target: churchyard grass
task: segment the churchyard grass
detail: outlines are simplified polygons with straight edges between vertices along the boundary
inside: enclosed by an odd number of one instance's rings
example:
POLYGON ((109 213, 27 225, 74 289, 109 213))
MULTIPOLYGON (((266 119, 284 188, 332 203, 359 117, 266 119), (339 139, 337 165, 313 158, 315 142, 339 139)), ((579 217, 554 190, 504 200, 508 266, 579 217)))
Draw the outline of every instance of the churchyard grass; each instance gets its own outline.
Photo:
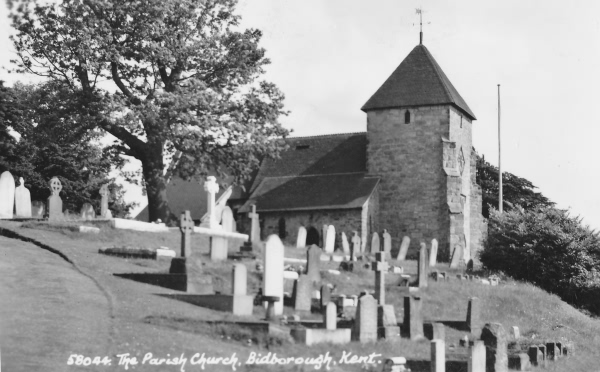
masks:
MULTIPOLYGON (((285 337, 268 337, 234 325, 209 325, 207 321, 256 320, 264 317, 264 308, 255 305, 253 317, 241 317, 196 306, 160 296, 174 291, 115 277, 113 273, 142 272, 167 272, 169 267, 168 261, 159 261, 113 257, 98 254, 98 249, 110 246, 130 245, 145 248, 170 247, 179 255, 180 233, 176 231, 165 233, 145 233, 115 230, 103 225, 99 234, 82 234, 65 229, 33 224, 22 225, 18 223, 1 221, 0 228, 7 229, 56 249, 68 257, 81 272, 94 280, 106 295, 109 304, 107 308, 111 325, 108 354, 114 355, 125 352, 140 355, 149 352, 159 355, 203 352, 215 356, 227 356, 234 352, 242 358, 252 351, 262 353, 275 352, 281 356, 317 356, 326 352, 338 359, 344 351, 366 356, 374 351, 384 357, 401 356, 414 360, 428 360, 430 353, 429 340, 413 341, 403 338, 397 341, 361 344, 356 342, 343 345, 319 345, 308 347, 295 344, 285 337)), ((468 299, 477 296, 482 304, 481 322, 499 322, 508 330, 512 326, 518 326, 524 339, 567 339, 575 342, 574 356, 548 364, 547 371, 589 371, 600 359, 600 320, 586 315, 563 302, 559 298, 529 284, 504 280, 498 287, 454 279, 446 282, 430 280, 428 289, 421 292, 423 304, 423 317, 425 321, 465 321, 468 299)), ((339 269, 339 262, 321 262, 322 283, 331 283, 335 288, 333 294, 355 295, 364 290, 374 292, 374 273, 363 266, 364 262, 358 262, 353 272, 341 271, 339 275, 328 273, 328 269, 339 269)), ((193 234, 192 248, 203 254, 204 272, 212 276, 216 291, 230 294, 231 261, 212 263, 208 261, 207 242, 193 234)), ((398 322, 403 320, 403 297, 408 294, 407 289, 397 286, 399 275, 386 274, 386 303, 394 305, 398 322)), ((242 261, 248 267, 248 294, 254 294, 261 286, 262 274, 256 272, 256 261, 242 261)), ((449 354, 459 349, 459 339, 469 333, 446 326, 446 342, 449 354)), ((390 264, 402 266, 407 274, 416 275, 417 267, 415 260, 398 263, 393 259, 390 264)), ((306 250, 293 247, 285 247, 285 257, 306 258, 306 250)), ((443 263, 434 268, 456 278, 457 269, 450 270, 443 263)), ((260 370, 293 370, 293 365, 286 368, 261 366, 260 370)), ((24 294, 25 301, 34 307, 39 299, 24 294)), ((314 313, 302 318, 317 320, 322 318, 320 314, 314 313)), ((292 280, 287 280, 284 290, 291 293, 292 280)), ((99 310, 90 314, 90 321, 105 311, 99 310)), ((345 371, 360 370, 360 366, 346 366, 345 371)), ((290 316, 293 312, 292 308, 286 306, 284 313, 290 316)), ((45 278, 39 277, 40 286, 44 286, 45 278)), ((228 367, 209 370, 232 370, 228 367)), ((97 342, 93 337, 89 337, 89 343, 97 342)))

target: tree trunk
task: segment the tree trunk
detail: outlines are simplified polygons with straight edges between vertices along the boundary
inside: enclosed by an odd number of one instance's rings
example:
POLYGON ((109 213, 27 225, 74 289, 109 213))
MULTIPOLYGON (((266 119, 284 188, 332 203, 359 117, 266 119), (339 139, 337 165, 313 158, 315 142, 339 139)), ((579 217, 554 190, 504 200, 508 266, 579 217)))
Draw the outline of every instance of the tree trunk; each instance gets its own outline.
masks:
POLYGON ((174 217, 169 209, 166 190, 167 183, 165 178, 163 175, 163 170, 162 151, 157 154, 151 155, 142 161, 143 172, 148 201, 149 222, 156 222, 159 218, 162 222, 167 223, 174 219, 174 217))

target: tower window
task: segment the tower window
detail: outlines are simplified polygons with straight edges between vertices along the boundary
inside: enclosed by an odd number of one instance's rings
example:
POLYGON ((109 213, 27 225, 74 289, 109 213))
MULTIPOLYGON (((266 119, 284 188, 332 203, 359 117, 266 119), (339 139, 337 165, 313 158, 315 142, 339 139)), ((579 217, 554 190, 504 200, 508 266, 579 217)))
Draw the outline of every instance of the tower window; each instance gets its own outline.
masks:
POLYGON ((411 121, 411 115, 409 110, 406 110, 405 115, 405 124, 409 124, 411 121))

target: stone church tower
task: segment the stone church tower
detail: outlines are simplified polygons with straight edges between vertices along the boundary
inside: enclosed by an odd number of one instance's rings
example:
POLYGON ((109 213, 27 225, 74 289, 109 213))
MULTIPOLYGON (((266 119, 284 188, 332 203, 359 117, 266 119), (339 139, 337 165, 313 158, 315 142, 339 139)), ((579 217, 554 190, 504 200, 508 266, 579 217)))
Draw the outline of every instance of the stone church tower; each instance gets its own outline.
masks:
POLYGON ((411 236, 411 250, 417 249, 420 241, 426 241, 428 246, 434 237, 439 243, 439 258, 444 260, 450 258, 455 250, 467 263, 471 258, 477 261, 475 253, 481 248, 481 238, 486 225, 481 214, 481 189, 475 182, 475 155, 472 149, 472 135, 474 114, 449 80, 426 47, 419 43, 361 109, 367 114, 367 170, 369 175, 380 178, 379 193, 379 227, 388 229, 394 238, 401 239, 403 235, 411 236))

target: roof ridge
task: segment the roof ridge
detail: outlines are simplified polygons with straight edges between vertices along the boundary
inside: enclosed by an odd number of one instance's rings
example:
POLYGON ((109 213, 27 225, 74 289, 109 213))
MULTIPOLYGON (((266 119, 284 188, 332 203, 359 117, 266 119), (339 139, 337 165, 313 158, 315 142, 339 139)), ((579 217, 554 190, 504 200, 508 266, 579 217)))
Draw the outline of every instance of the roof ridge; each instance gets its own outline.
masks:
POLYGON ((340 133, 336 133, 320 135, 307 136, 293 137, 287 137, 284 139, 298 139, 315 138, 332 137, 337 136, 354 135, 361 134, 365 134, 368 132, 364 131, 362 132, 354 132, 340 133))

